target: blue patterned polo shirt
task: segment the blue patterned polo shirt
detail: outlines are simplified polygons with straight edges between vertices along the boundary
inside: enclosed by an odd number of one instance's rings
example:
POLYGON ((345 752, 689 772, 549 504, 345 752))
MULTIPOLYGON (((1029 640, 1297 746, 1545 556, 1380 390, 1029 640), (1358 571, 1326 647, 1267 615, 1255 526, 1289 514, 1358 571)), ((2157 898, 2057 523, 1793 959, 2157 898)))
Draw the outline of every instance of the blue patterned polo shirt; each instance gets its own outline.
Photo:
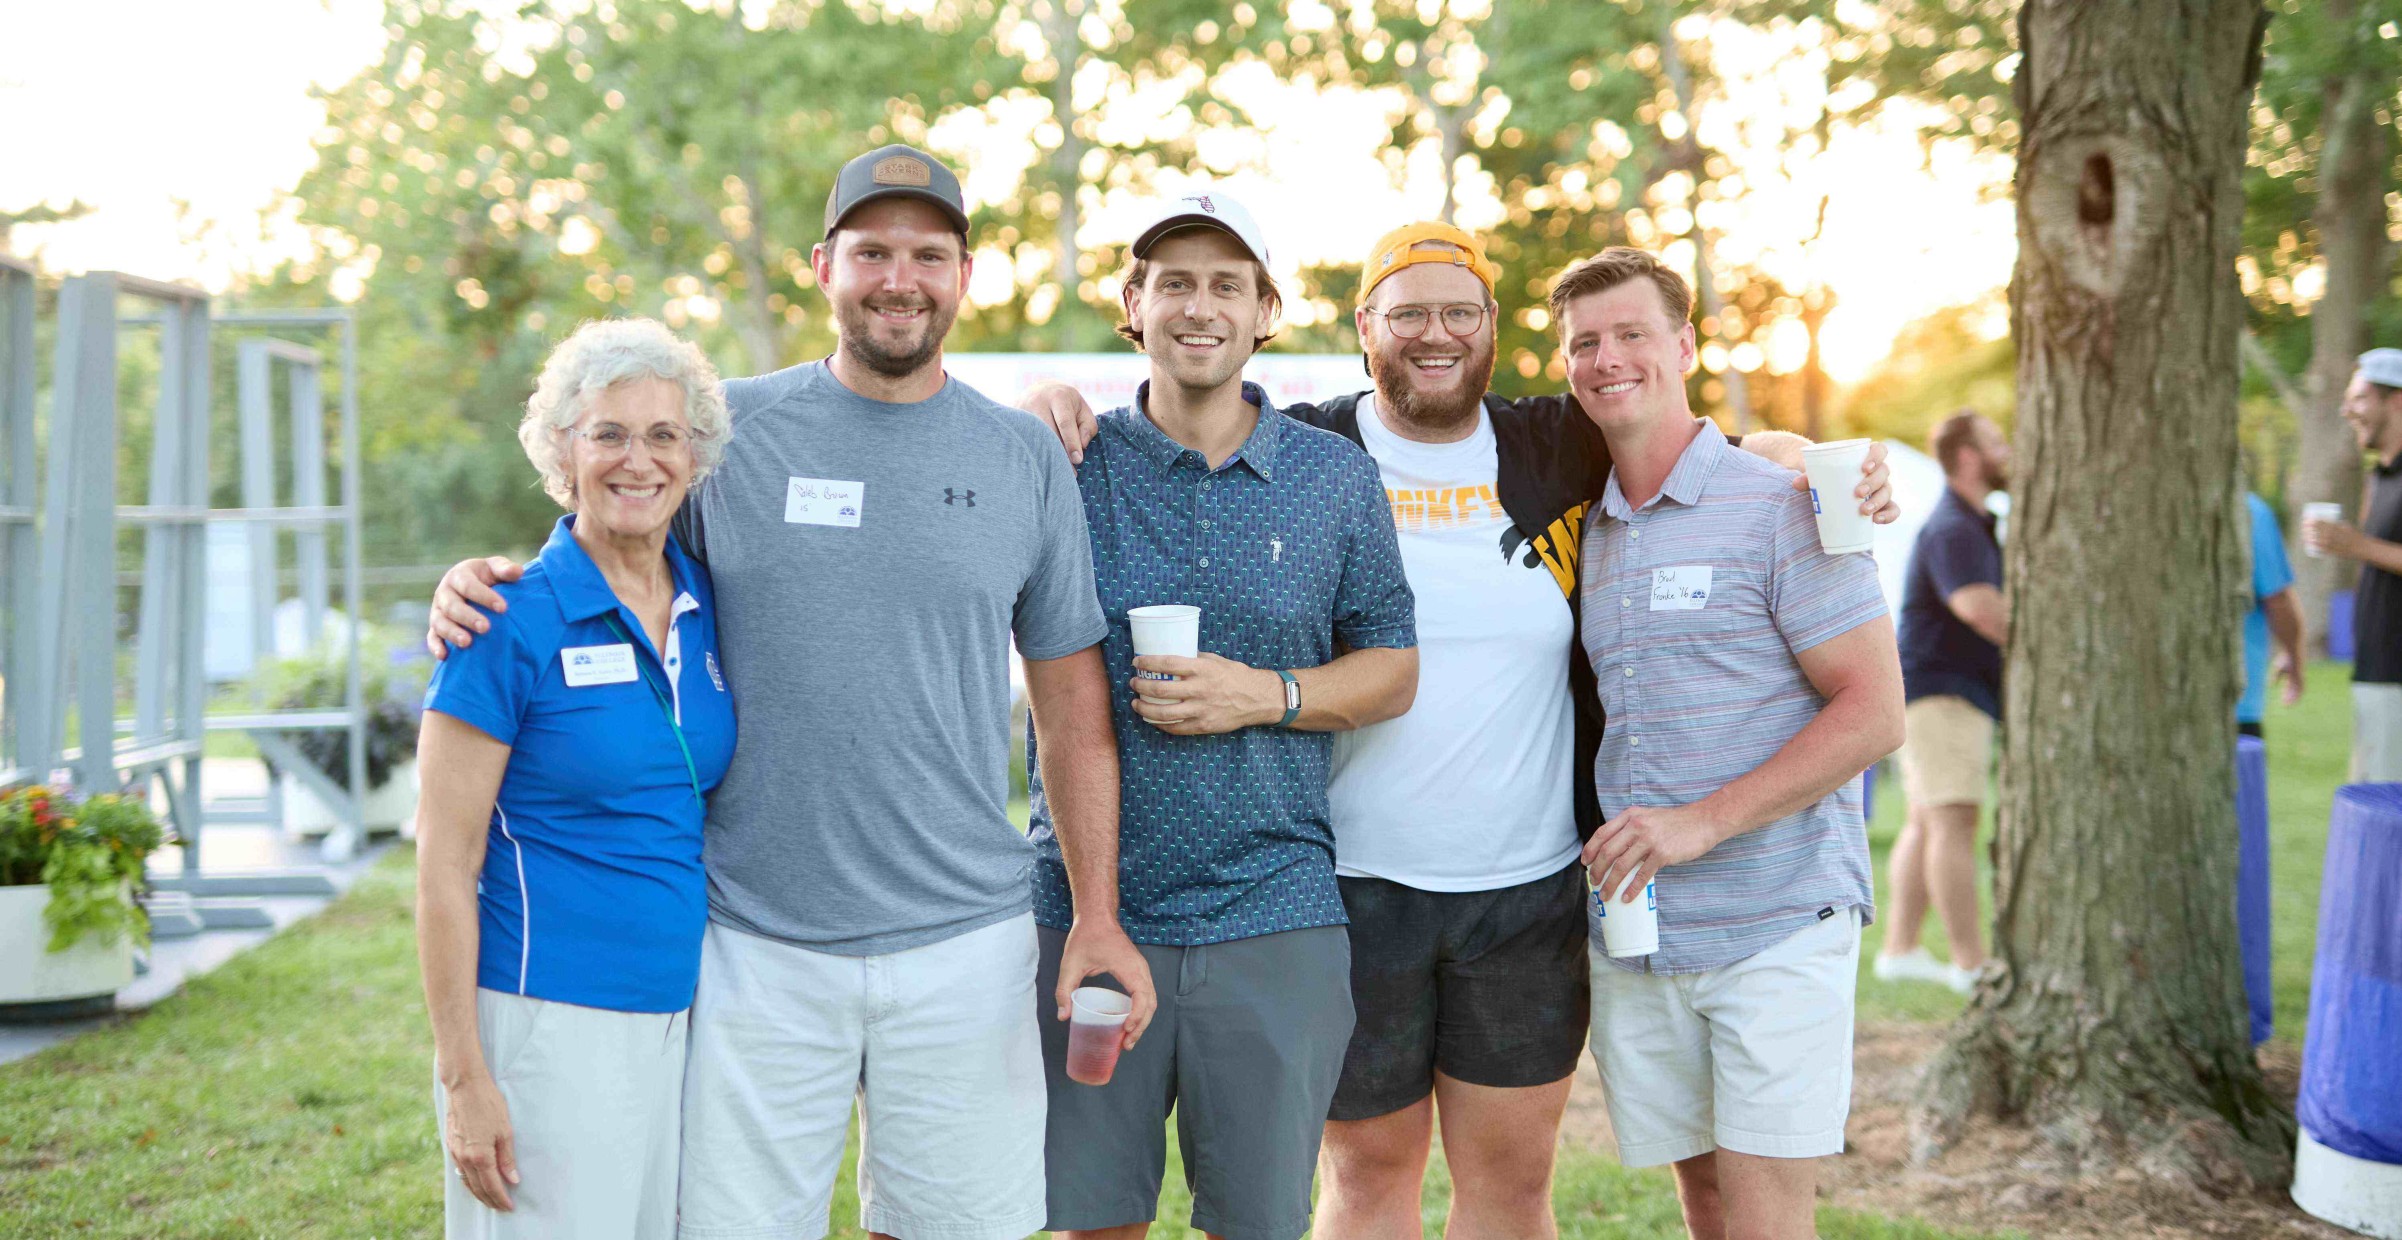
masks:
MULTIPOLYGON (((1356 444, 1278 414, 1256 385, 1243 384, 1243 398, 1261 410, 1254 434, 1217 469, 1161 431, 1142 413, 1148 385, 1137 390, 1136 405, 1104 414, 1078 472, 1108 636, 1103 640, 1121 768, 1120 919, 1138 944, 1193 946, 1347 922, 1336 881, 1327 795, 1333 736, 1266 726, 1207 736, 1171 736, 1132 713, 1130 608, 1158 604, 1198 605, 1201 649, 1258 668, 1311 668, 1333 661, 1338 641, 1352 649, 1414 647, 1414 605, 1377 466, 1356 444)), ((1043 791, 1030 728, 1028 750, 1035 846, 1034 910, 1039 924, 1064 929, 1073 921, 1069 885, 1043 791)))

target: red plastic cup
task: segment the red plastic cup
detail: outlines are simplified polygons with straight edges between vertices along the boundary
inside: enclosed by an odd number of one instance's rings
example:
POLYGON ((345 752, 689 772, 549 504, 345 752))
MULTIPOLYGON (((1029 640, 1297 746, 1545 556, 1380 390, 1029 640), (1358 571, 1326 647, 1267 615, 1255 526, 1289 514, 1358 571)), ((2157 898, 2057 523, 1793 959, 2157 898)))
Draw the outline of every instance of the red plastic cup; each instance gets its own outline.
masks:
POLYGON ((1132 1009, 1129 996, 1100 987, 1081 987, 1072 992, 1070 1025, 1065 1070, 1070 1081, 1099 1087, 1110 1080, 1121 1051, 1123 1027, 1132 1009))

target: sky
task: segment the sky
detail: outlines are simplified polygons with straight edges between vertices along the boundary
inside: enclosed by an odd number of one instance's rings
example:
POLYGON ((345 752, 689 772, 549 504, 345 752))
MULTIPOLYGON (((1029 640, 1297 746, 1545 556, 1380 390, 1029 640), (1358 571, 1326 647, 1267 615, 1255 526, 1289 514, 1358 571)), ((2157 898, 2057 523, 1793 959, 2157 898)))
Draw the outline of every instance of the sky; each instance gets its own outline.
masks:
MULTIPOLYGON (((310 89, 336 86, 378 60, 385 37, 376 0, 0 0, 0 131, 11 138, 0 164, 0 210, 82 200, 96 211, 70 224, 18 227, 11 244, 56 271, 115 269, 222 289, 247 272, 310 253, 311 238, 291 223, 285 195, 307 169, 323 114, 310 89)), ((1942 151, 1929 167, 1905 116, 1878 128, 1840 130, 1826 150, 1806 154, 1708 131, 1701 136, 1739 154, 1747 192, 1712 215, 1727 256, 1756 259, 1794 284, 1823 280, 1839 296, 1822 341, 1829 372, 1840 382, 1866 374, 1908 323, 1940 308, 1991 298, 2008 280, 2016 227, 2008 201, 1991 191, 2007 181, 2007 165, 1942 151), (1805 246, 1821 198, 1828 203, 1823 231, 1805 246)), ((1440 208, 1440 171, 1429 158, 1412 158, 1397 186, 1374 154, 1388 124, 1382 101, 1356 92, 1317 94, 1267 79, 1247 88, 1294 95, 1258 113, 1286 118, 1275 129, 1239 138, 1249 170, 1222 183, 1254 211, 1285 273, 1307 263, 1350 263, 1372 236, 1440 208)), ((1720 44, 1721 64, 1759 79, 1737 106, 1765 113, 1778 106, 1779 47, 1755 40, 1720 44)), ((1123 242, 1139 224, 1143 204, 1114 198, 1086 221, 1086 243, 1123 242)), ((1024 166, 1023 138, 996 128, 960 135, 1002 169, 1024 166)), ((1791 369, 1803 343, 1799 338, 1770 342, 1777 370, 1791 369)), ((1476 222, 1478 185, 1468 182, 1461 222, 1476 222)), ((997 198, 1006 186, 981 187, 972 169, 967 191, 997 198)))

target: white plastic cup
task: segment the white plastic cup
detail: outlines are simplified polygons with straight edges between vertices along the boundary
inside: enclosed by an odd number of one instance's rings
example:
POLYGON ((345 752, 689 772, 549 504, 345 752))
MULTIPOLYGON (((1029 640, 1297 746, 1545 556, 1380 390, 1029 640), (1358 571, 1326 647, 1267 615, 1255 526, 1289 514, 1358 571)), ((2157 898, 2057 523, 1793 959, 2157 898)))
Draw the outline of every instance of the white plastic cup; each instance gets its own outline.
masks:
POLYGON ((1070 1081, 1095 1086, 1106 1084, 1111 1078, 1121 1051, 1123 1027, 1131 1012, 1131 997, 1102 987, 1081 987, 1071 993, 1071 1018, 1064 1070, 1070 1081))
POLYGON ((1859 511, 1860 502, 1854 494, 1861 481, 1871 439, 1851 439, 1811 445, 1802 450, 1804 466, 1823 550, 1831 555, 1869 551, 1873 545, 1873 519, 1859 511))
MULTIPOLYGON (((1154 605, 1132 608, 1128 614, 1134 651, 1137 656, 1197 657, 1200 609, 1192 605, 1154 605)), ((1137 670, 1137 679, 1168 681, 1176 678, 1166 674, 1137 670)), ((1167 704, 1165 700, 1143 695, 1143 700, 1156 705, 1167 704)))
MULTIPOLYGON (((1659 950, 1659 933, 1655 881, 1646 883, 1640 897, 1631 904, 1617 898, 1606 898, 1596 889, 1592 898, 1599 922, 1605 955, 1615 958, 1649 955, 1659 950)), ((1623 897, 1626 889, 1623 885, 1618 894, 1623 897)), ((1629 874, 1625 882, 1631 884, 1633 877, 1629 874)))
MULTIPOLYGON (((2342 521, 2342 506, 2337 502, 2314 502, 2302 505, 2301 516, 2306 528, 2311 521, 2338 522, 2342 521)), ((2305 540, 2305 554, 2311 558, 2323 558, 2324 553, 2305 540)))

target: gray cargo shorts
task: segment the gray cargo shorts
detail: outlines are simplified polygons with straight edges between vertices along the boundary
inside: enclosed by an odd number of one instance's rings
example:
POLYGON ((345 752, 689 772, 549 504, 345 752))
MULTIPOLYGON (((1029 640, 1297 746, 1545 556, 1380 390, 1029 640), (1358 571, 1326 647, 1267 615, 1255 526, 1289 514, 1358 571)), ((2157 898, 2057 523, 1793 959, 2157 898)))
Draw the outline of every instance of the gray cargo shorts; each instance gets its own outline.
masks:
POLYGON ((1187 1184, 1194 1199, 1191 1227, 1233 1240, 1300 1240, 1311 1224, 1311 1187, 1324 1128, 1354 1023, 1347 930, 1335 925, 1186 948, 1139 945, 1158 992, 1158 1012, 1136 1048, 1122 1055, 1108 1084, 1096 1087, 1071 1082, 1065 1075, 1066 1023, 1055 1019, 1054 997, 1065 932, 1040 927, 1037 1001, 1049 1102, 1045 1152, 1049 1230, 1097 1229, 1154 1220, 1164 1174, 1167 1118, 1174 1113, 1187 1184))

